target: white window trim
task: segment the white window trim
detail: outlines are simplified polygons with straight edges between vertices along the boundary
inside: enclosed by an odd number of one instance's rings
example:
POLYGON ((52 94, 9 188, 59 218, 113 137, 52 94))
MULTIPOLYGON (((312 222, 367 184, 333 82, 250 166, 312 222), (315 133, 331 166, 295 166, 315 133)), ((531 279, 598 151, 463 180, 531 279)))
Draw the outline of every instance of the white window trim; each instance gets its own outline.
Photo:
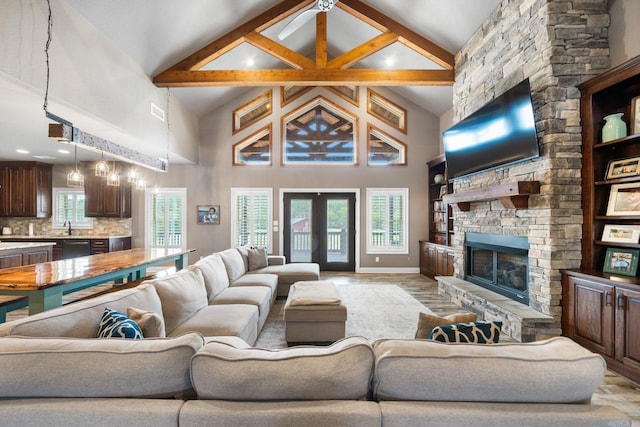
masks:
MULTIPOLYGON (((151 247, 152 235, 152 229, 151 225, 153 220, 151 215, 152 199, 154 195, 154 188, 145 188, 145 239, 144 244, 146 248, 151 247)), ((187 188, 159 188, 158 190, 160 194, 167 195, 173 194, 182 196, 184 201, 183 205, 183 209, 181 229, 184 230, 184 233, 181 246, 182 250, 187 248, 187 225, 186 221, 187 199, 187 188)))
POLYGON ((230 247, 235 247, 235 238, 237 234, 237 227, 238 225, 236 221, 237 215, 237 205, 236 201, 238 195, 268 195, 268 220, 267 233, 268 249, 269 253, 273 253, 273 188, 243 187, 232 187, 231 190, 231 200, 230 198, 231 211, 230 215, 231 221, 230 247))
POLYGON ((409 232, 409 188, 366 188, 366 216, 367 220, 366 231, 366 254, 409 254, 409 244, 408 240, 409 232), (400 247, 374 247, 372 240, 372 213, 370 208, 372 204, 371 200, 374 195, 382 195, 386 196, 395 195, 401 195, 403 199, 403 216, 402 220, 404 225, 403 230, 403 239, 404 245, 400 247))
MULTIPOLYGON (((59 206, 58 205, 58 197, 60 193, 65 194, 84 195, 84 189, 72 189, 64 187, 56 187, 52 189, 53 204, 52 217, 52 229, 67 229, 68 226, 61 223, 57 222, 59 206)), ((73 229, 93 229, 93 218, 87 218, 87 222, 82 224, 73 223, 72 226, 73 229)))

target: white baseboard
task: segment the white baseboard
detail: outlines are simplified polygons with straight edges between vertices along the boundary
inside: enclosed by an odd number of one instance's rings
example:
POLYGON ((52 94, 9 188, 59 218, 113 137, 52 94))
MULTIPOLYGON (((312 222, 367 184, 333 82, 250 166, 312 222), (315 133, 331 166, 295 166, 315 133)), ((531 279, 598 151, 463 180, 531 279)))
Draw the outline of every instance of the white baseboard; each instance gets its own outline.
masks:
POLYGON ((420 268, 396 268, 374 267, 361 267, 355 272, 360 273, 388 273, 407 274, 420 273, 420 268))

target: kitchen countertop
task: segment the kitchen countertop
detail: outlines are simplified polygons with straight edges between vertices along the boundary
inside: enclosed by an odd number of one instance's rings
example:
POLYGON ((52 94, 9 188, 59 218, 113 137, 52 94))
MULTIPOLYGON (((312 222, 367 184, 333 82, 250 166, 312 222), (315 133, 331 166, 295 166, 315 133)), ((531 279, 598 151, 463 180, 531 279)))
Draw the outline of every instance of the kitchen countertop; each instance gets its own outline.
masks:
POLYGON ((36 247, 51 246, 55 245, 55 242, 0 242, 0 251, 6 250, 10 250, 30 248, 36 247))
POLYGON ((38 240, 51 240, 74 239, 102 239, 117 238, 121 238, 132 237, 129 235, 98 235, 82 236, 70 235, 64 234, 66 235, 36 235, 32 236, 24 235, 0 235, 0 242, 3 239, 38 240))

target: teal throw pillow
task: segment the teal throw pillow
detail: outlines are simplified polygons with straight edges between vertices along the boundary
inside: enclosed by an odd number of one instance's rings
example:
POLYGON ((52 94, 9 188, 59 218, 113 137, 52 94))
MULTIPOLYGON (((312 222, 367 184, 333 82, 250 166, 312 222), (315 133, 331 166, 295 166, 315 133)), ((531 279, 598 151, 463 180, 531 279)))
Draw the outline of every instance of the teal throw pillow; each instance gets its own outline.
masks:
POLYGON ((498 343, 500 332, 502 325, 502 321, 494 321, 492 322, 470 322, 439 326, 434 328, 429 335, 429 339, 447 343, 473 343, 477 344, 498 343))
POLYGON ((102 315, 98 329, 97 338, 119 338, 142 339, 143 335, 139 326, 131 319, 125 315, 113 309, 106 307, 102 315))

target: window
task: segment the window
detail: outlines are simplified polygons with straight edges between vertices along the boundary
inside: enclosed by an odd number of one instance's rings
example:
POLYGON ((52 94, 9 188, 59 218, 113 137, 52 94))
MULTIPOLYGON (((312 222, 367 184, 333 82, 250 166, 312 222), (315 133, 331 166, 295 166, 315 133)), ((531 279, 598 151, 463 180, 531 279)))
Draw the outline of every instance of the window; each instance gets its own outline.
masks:
POLYGON ((282 118, 283 135, 282 158, 283 165, 357 165, 357 118, 351 115, 346 111, 322 97, 318 97, 303 106, 282 118))
POLYGON ((232 188, 231 191, 231 246, 234 247, 246 245, 251 245, 271 248, 272 224, 272 188, 232 188))
POLYGON ((145 233, 145 246, 149 248, 179 248, 186 249, 186 189, 182 188, 175 189, 159 189, 154 193, 153 189, 145 189, 145 210, 146 214, 145 233))
POLYGON ((367 189, 367 253, 408 254, 408 188, 402 189, 367 189))
POLYGON ((368 128, 368 163, 369 166, 388 166, 393 165, 406 166, 406 145, 387 134, 369 123, 368 128))
POLYGON ((57 229, 66 228, 65 222, 70 221, 74 229, 93 229, 93 219, 85 217, 85 197, 83 189, 53 188, 53 221, 52 228, 57 229))
POLYGON ((272 126, 270 124, 249 137, 233 145, 233 166, 248 165, 271 165, 271 142, 272 126))

